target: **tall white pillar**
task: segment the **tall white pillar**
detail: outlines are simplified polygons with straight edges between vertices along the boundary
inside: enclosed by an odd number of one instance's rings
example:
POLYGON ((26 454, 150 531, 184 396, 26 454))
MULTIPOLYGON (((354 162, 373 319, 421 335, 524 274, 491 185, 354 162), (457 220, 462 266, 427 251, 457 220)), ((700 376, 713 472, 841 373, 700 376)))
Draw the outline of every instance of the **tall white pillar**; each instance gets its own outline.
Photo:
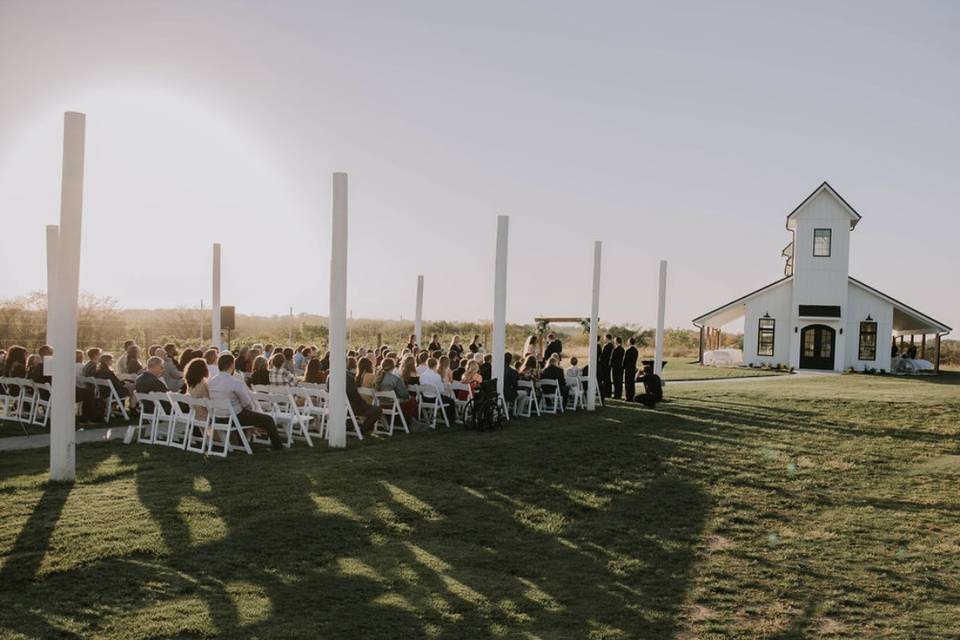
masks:
POLYGON ((417 282, 416 303, 415 314, 415 325, 414 330, 417 345, 422 345, 422 309, 423 301, 424 279, 424 275, 417 275, 417 282))
POLYGON ((55 289, 57 278, 56 272, 57 268, 56 262, 58 253, 59 227, 55 225, 46 225, 46 253, 47 273, 47 306, 45 343, 52 346, 55 336, 55 320, 56 316, 55 289))
POLYGON ((346 447, 346 383, 346 338, 347 282, 348 216, 348 177, 346 173, 333 173, 332 246, 331 251, 329 330, 330 369, 329 382, 329 403, 328 442, 331 447, 346 447))
POLYGON ((509 217, 501 214, 497 220, 494 314, 492 345, 492 374, 497 381, 498 392, 502 395, 504 388, 504 358, 506 347, 505 342, 507 271, 508 241, 509 233, 509 217))
POLYGON ((601 268, 602 242, 598 240, 594 244, 594 258, 589 343, 588 347, 589 353, 589 369, 587 395, 587 411, 595 411, 598 377, 597 345, 601 268))
POLYGON ((203 348, 204 333, 203 298, 200 301, 200 308, 199 321, 200 333, 199 331, 200 341, 199 348, 203 348))
POLYGON ((666 297, 667 265, 667 261, 661 260, 659 264, 659 284, 657 324, 654 369, 654 373, 659 376, 662 370, 663 352, 665 339, 664 332, 666 297))
POLYGON ((212 327, 211 338, 212 342, 219 350, 221 344, 220 340, 221 328, 220 316, 221 310, 221 247, 220 243, 214 243, 213 248, 212 289, 212 327))
POLYGON ((60 221, 55 264, 56 284, 54 288, 54 352, 51 403, 50 475, 53 481, 73 481, 75 477, 75 403, 76 381, 74 355, 77 343, 77 328, 84 165, 85 114, 67 111, 64 116, 64 138, 60 221))

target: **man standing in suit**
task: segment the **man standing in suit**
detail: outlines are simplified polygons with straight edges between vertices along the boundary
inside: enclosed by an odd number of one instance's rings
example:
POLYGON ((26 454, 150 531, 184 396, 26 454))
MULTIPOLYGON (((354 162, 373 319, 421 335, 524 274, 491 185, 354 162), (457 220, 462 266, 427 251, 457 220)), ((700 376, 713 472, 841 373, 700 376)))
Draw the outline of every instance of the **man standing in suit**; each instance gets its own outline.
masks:
POLYGON ((623 365, 625 353, 622 342, 622 338, 616 336, 615 341, 615 346, 612 352, 611 359, 611 364, 613 388, 613 397, 618 400, 622 399, 624 376, 624 367, 623 365))
POLYGON ((549 362, 550 358, 553 354, 562 355, 563 346, 561 341, 557 339, 554 333, 549 333, 547 336, 548 343, 544 352, 544 361, 549 362))
POLYGON ((611 396, 611 361, 614 348, 613 343, 613 338, 611 334, 605 334, 605 343, 600 353, 598 371, 602 398, 606 399, 611 396))
POLYGON ((628 346, 624 353, 623 362, 623 372, 625 387, 625 398, 627 402, 633 402, 635 395, 637 371, 638 351, 635 345, 635 337, 628 338, 628 346))

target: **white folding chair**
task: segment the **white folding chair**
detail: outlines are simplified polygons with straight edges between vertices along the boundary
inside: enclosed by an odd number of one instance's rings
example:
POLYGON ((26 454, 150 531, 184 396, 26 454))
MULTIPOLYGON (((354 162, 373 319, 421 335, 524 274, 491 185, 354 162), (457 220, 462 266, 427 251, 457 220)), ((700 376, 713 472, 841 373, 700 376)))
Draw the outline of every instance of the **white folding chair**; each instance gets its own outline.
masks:
POLYGON ((241 426, 240 422, 229 401, 224 399, 205 401, 208 411, 208 426, 206 444, 206 453, 210 455, 217 455, 225 458, 231 449, 238 448, 231 444, 231 436, 235 433, 240 441, 242 449, 248 454, 252 454, 252 450, 244 430, 253 428, 241 426), (217 434, 222 434, 218 442, 217 434), (214 449, 219 445, 219 451, 214 449))
POLYGON ((157 412, 159 409, 159 403, 153 400, 155 392, 144 393, 134 392, 135 397, 140 406, 140 414, 137 425, 131 423, 128 427, 123 440, 124 444, 130 444, 133 440, 134 435, 136 432, 138 442, 141 443, 151 444, 155 441, 157 424, 157 412))
MULTIPOLYGON (((599 381, 596 381, 595 386, 595 394, 594 394, 596 403, 602 406, 603 404, 603 399, 599 381)), ((589 377, 580 375, 581 388, 584 390, 584 398, 586 402, 586 395, 589 389, 589 377)))
POLYGON ((129 416, 122 399, 117 390, 109 379, 97 378, 92 378, 100 397, 106 400, 105 421, 109 422, 111 417, 114 404, 119 408, 124 420, 129 420, 129 416))
POLYGON ((328 393, 321 385, 307 384, 305 383, 300 387, 293 388, 294 393, 304 398, 304 404, 301 409, 305 413, 315 419, 307 425, 308 431, 322 439, 326 437, 326 423, 328 412, 328 393), (313 425, 316 425, 316 431, 312 431, 313 425))
POLYGON ((543 402, 542 412, 553 414, 564 412, 564 401, 560 389, 558 381, 551 379, 540 380, 541 391, 543 402))
POLYGON ((462 423, 468 419, 467 412, 474 395, 471 385, 455 381, 450 384, 456 409, 457 416, 457 420, 462 423), (459 392, 466 392, 466 398, 461 400, 459 392))
POLYGON ((189 409, 187 415, 189 419, 182 449, 198 453, 206 454, 208 447, 208 440, 212 437, 211 416, 208 400, 184 396, 183 402, 187 404, 189 409))
POLYGON ((292 446, 293 439, 299 434, 309 446, 313 446, 308 427, 312 420, 312 416, 302 411, 293 394, 289 390, 285 393, 271 391, 269 395, 273 408, 272 414, 278 426, 283 426, 287 434, 287 447, 292 446))
POLYGON ((171 392, 167 394, 170 400, 170 423, 167 438, 165 444, 175 448, 184 449, 187 443, 192 422, 194 418, 194 405, 190 402, 194 399, 186 394, 171 392), (178 434, 182 425, 182 438, 178 434))
POLYGON ((33 406, 31 411, 30 424, 46 427, 50 419, 50 399, 52 390, 50 383, 35 383, 34 388, 33 406), (45 392, 46 398, 43 397, 45 392))
POLYGON ((584 394, 579 377, 566 377, 567 395, 567 403, 566 408, 574 411, 585 406, 584 398, 584 394))
POLYGON ((379 391, 375 392, 378 403, 383 413, 382 417, 375 427, 373 433, 392 436, 393 434, 396 418, 399 417, 403 430, 408 434, 410 433, 406 420, 395 392, 393 389, 386 391, 379 391), (385 426, 386 430, 379 430, 382 422, 385 426))
MULTIPOLYGON (((353 433, 358 439, 362 440, 363 436, 351 404, 350 403, 348 398, 345 399, 347 414, 347 420, 353 425, 353 433)), ((348 430, 348 435, 350 435, 350 431, 348 430)))
MULTIPOLYGON (((541 412, 535 388, 533 382, 528 380, 518 380, 518 390, 525 392, 526 396, 518 409, 515 413, 526 418, 532 417, 534 410, 537 416, 541 416, 541 412)), ((518 401, 520 400, 520 396, 518 396, 518 401)))
POLYGON ((0 377, 0 417, 9 420, 16 420, 19 409, 19 400, 20 394, 18 388, 16 394, 11 391, 13 385, 10 378, 4 377, 0 377))
POLYGON ((443 423, 449 427, 450 425, 445 413, 440 389, 436 385, 424 384, 418 385, 419 399, 418 403, 419 407, 418 415, 422 421, 425 412, 427 415, 430 428, 436 428, 438 419, 438 415, 443 418, 443 423))
POLYGON ((19 409, 17 413, 17 421, 26 424, 31 424, 37 395, 36 384, 32 380, 17 378, 15 381, 20 390, 19 409))

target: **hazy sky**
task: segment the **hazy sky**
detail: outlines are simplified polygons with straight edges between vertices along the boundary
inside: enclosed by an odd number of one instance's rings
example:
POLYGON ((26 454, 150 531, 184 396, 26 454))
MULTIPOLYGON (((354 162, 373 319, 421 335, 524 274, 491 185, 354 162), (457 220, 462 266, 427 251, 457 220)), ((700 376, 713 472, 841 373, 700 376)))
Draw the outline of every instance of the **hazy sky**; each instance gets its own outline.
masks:
POLYGON ((412 317, 417 273, 426 276, 426 319, 491 318, 496 214, 511 215, 508 320, 528 323, 535 314, 586 315, 589 309, 593 239, 604 240, 601 320, 650 324, 655 320, 657 259, 669 259, 668 325, 689 326, 689 319, 781 276, 786 214, 825 178, 864 216, 853 238, 851 274, 953 326, 960 327, 960 2, 705 3, 575 2, 56 2, 0 0, 0 211, 4 240, 0 255, 0 298, 45 288, 44 225, 58 221, 62 112, 75 109, 88 115, 81 289, 117 298, 125 308, 209 304, 211 243, 223 243, 223 302, 254 313, 327 312, 331 172, 350 173, 349 307, 357 317, 412 317))

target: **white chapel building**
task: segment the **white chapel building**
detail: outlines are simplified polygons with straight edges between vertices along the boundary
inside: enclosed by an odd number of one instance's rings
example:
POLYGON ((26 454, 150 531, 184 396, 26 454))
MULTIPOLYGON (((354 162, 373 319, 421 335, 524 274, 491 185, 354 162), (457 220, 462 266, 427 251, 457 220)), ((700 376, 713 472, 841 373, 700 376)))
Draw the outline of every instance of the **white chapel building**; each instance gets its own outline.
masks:
POLYGON ((705 350, 721 349, 721 328, 743 317, 743 363, 755 366, 784 364, 795 368, 841 371, 851 367, 858 371, 871 369, 890 371, 893 347, 901 354, 916 350, 916 358, 931 359, 939 371, 939 342, 952 328, 849 275, 850 237, 862 217, 825 181, 786 217, 786 226, 794 238, 783 251, 786 262, 784 277, 764 287, 706 313, 692 321, 700 330, 700 356, 703 363, 705 350))

